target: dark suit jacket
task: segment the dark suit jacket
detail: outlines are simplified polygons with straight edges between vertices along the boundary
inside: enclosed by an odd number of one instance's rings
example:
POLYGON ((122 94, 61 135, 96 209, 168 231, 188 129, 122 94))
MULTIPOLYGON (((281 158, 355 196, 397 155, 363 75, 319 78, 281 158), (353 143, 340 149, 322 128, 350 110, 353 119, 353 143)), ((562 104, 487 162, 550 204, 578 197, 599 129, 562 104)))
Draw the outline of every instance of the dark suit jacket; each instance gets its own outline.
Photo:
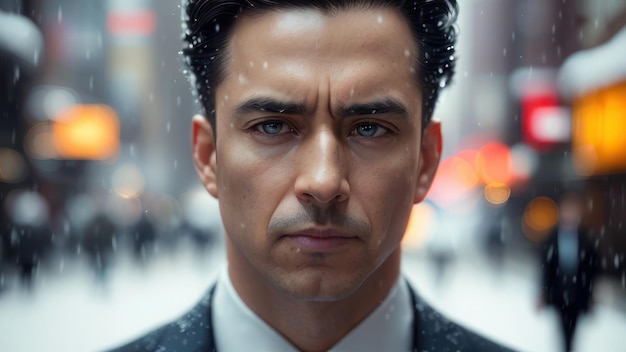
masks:
POLYGON ((577 255, 578 261, 576 277, 574 279, 571 274, 567 275, 561 267, 559 259, 559 249, 557 233, 557 229, 554 230, 544 244, 542 259, 542 289, 544 302, 548 305, 552 305, 561 310, 567 309, 571 309, 575 311, 588 311, 590 304, 594 282, 599 266, 599 262, 597 252, 588 237, 586 231, 581 228, 578 231, 578 251, 577 255), (567 301, 565 298, 566 294, 568 297, 567 301))
MULTIPOLYGON (((191 311, 178 320, 149 333, 141 338, 113 351, 118 352, 147 351, 162 352, 205 352, 216 351, 212 329, 211 308, 213 288, 191 311)), ((484 338, 448 320, 428 305, 411 289, 414 311, 414 326, 413 351, 465 352, 470 351, 483 352, 510 351, 510 350, 484 338)))

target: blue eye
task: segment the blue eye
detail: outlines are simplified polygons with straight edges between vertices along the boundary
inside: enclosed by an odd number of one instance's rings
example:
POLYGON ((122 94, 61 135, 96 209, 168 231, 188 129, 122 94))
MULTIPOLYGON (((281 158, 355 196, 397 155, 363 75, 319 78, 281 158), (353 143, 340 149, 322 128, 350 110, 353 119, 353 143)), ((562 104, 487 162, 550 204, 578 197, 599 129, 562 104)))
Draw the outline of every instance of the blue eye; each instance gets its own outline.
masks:
POLYGON ((286 129, 288 129, 283 122, 277 121, 266 121, 268 122, 264 122, 257 125, 257 130, 265 134, 272 135, 280 134, 281 132, 285 132, 286 129))
POLYGON ((363 123, 357 126, 354 131, 355 134, 362 137, 377 137, 387 132, 387 129, 377 124, 367 122, 369 123, 363 123))

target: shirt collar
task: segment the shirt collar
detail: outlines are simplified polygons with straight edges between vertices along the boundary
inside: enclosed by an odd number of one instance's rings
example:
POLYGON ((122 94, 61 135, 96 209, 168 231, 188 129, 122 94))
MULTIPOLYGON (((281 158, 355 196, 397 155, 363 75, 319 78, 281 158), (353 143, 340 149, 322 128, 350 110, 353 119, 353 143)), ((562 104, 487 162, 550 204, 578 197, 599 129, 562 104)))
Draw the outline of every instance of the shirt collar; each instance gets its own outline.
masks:
MULTIPOLYGON (((260 351, 298 351, 287 340, 261 319, 241 300, 231 283, 227 270, 223 270, 218 279, 212 304, 212 316, 214 324, 214 333, 217 350, 222 352, 251 350, 260 351)), ((367 350, 378 351, 406 351, 411 350, 413 321, 414 317, 408 283, 403 279, 398 279, 383 302, 362 322, 332 348, 328 352, 359 351, 367 350)))

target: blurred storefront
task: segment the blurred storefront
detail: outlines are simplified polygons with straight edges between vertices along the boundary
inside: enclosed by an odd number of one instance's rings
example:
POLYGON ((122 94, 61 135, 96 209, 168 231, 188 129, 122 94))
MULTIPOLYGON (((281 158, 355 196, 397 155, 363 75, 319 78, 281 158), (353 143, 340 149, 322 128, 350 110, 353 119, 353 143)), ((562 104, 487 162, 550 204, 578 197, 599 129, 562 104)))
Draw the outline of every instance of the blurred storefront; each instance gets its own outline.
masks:
POLYGON ((448 230, 460 249, 464 242, 485 241, 489 251, 497 247, 509 249, 508 253, 526 252, 532 255, 558 221, 557 197, 565 191, 577 191, 586 196, 588 209, 585 221, 593 230, 597 245, 603 254, 603 268, 607 274, 617 278, 625 292, 624 256, 626 243, 624 229, 626 191, 624 181, 626 119, 624 83, 623 44, 618 45, 620 29, 626 25, 626 1, 496 1, 475 0, 462 3, 465 12, 460 24, 459 60, 454 85, 442 97, 435 116, 444 122, 444 156, 427 204, 415 207, 415 219, 429 215, 423 226, 413 226, 406 232, 413 247, 428 246, 427 238, 444 235, 440 233, 432 234, 431 222, 452 220, 465 225, 448 230), (586 76, 595 83, 583 89, 584 94, 573 94, 572 90, 580 90, 586 76), (569 70, 570 82, 565 83, 563 77, 569 70))
MULTIPOLYGON (((609 33, 609 39, 592 48, 573 54, 562 66, 559 76, 560 90, 572 107, 572 156, 575 172, 584 179, 589 198, 587 223, 594 229, 602 244, 606 257, 602 265, 606 271, 624 279, 624 253, 626 253, 626 244, 624 220, 626 216, 626 141, 624 137, 626 133, 626 67, 621 57, 626 47, 626 25, 618 31, 609 33)), ((626 17, 626 9, 617 20, 625 21, 626 17)))
POLYGON ((554 200, 564 191, 577 191, 584 195, 586 202, 585 226, 589 227, 602 256, 602 267, 605 273, 615 277, 624 285, 624 255, 626 248, 624 221, 626 214, 626 163, 624 135, 626 131, 626 70, 620 53, 626 49, 626 2, 620 1, 596 2, 592 1, 576 1, 555 5, 549 13, 556 15, 551 20, 534 22, 535 27, 543 23, 552 24, 552 37, 532 37, 529 52, 541 53, 541 63, 527 63, 519 67, 511 77, 511 87, 520 117, 519 136, 512 130, 511 139, 529 145, 538 157, 538 166, 535 173, 517 197, 518 208, 513 212, 521 219, 524 235, 534 241, 541 241, 558 219, 558 212, 551 217, 546 215, 550 210, 544 209, 545 226, 533 229, 528 223, 527 216, 532 204, 543 197, 554 200), (565 24, 565 28, 559 27, 559 23, 565 24))

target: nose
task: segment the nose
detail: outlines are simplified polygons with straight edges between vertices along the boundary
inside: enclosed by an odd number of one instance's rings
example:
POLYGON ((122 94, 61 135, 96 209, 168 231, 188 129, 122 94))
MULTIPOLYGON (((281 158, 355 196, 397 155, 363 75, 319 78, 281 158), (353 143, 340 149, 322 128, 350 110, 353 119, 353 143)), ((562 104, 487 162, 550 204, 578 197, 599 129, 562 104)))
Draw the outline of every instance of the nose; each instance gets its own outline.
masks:
POLYGON ((299 173, 295 183, 294 190, 298 198, 307 202, 312 202, 322 206, 347 200, 350 193, 350 188, 347 177, 347 171, 341 144, 331 129, 322 129, 318 132, 311 136, 305 145, 301 149, 301 154, 298 161, 299 173))

